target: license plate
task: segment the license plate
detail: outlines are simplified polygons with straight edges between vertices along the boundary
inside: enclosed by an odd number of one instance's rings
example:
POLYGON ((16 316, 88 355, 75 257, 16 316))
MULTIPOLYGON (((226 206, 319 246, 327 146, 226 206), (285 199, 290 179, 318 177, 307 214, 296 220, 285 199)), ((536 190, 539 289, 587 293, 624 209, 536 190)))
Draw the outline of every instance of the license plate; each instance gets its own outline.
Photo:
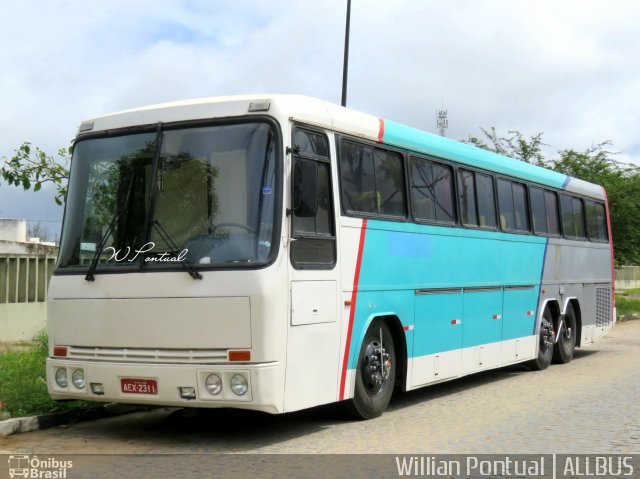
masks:
POLYGON ((129 394, 142 394, 157 395, 157 381, 152 379, 121 378, 121 392, 129 394))

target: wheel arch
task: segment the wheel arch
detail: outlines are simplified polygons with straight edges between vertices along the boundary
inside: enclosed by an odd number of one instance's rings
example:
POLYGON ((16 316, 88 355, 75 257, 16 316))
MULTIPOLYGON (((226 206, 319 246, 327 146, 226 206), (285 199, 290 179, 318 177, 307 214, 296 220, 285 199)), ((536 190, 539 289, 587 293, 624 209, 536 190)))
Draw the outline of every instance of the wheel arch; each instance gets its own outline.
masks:
POLYGON ((379 320, 383 321, 389 328, 394 344, 397 356, 396 361, 396 385, 401 387, 402 391, 406 391, 408 362, 408 353, 406 337, 402 323, 397 314, 390 312, 371 315, 367 320, 366 326, 363 329, 361 335, 357 344, 361 345, 365 335, 374 321, 379 320))

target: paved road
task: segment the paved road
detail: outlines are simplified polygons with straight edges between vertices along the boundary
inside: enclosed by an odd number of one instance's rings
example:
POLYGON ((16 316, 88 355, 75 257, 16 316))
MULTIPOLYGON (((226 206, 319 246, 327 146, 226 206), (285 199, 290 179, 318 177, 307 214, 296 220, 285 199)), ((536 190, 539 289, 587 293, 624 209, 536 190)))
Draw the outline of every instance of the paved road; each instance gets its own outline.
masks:
POLYGON ((553 365, 545 372, 532 372, 520 367, 488 372, 413 392, 394 396, 389 409, 382 417, 372 421, 352 422, 341 419, 332 406, 278 416, 242 411, 213 410, 201 415, 191 415, 182 410, 162 409, 12 436, 0 440, 0 453, 55 454, 95 453, 158 454, 231 452, 236 453, 450 453, 640 453, 640 321, 622 322, 600 343, 576 352, 574 361, 567 365, 553 365))

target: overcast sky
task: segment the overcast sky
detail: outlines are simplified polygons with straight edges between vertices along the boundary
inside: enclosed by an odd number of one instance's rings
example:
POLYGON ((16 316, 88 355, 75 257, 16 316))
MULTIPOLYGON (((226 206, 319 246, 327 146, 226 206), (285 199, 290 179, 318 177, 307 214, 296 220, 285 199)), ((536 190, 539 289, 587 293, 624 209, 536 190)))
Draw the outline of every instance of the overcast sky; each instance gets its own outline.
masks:
MULTIPOLYGON (((640 161, 640 2, 615 0, 496 1, 352 0, 352 15, 348 106, 435 133, 435 110, 443 105, 449 110, 449 137, 460 139, 479 133, 478 126, 495 126, 501 133, 515 129, 529 135, 542 132, 550 154, 564 148, 584 149, 603 140, 611 140, 623 161, 640 161)), ((179 99, 245 93, 300 93, 340 103, 346 0, 284 1, 233 0, 225 1, 116 0, 89 2, 76 0, 11 2, 3 0, 0 30, 0 155, 7 156, 25 139, 51 153, 69 144, 81 120, 123 109, 179 99)), ((45 221, 55 230, 62 211, 52 201, 52 189, 44 188, 40 193, 21 193, 18 189, 0 184, 0 217, 21 217, 45 221)))

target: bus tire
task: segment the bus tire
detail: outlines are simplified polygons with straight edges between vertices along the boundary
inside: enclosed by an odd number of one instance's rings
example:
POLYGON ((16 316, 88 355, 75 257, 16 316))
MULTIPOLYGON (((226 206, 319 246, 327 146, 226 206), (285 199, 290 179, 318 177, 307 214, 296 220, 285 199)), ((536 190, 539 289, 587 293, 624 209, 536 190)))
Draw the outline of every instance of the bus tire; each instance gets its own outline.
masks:
POLYGON ((576 343, 577 333, 576 327, 577 323, 575 314, 572 305, 568 304, 564 319, 561 326, 558 336, 558 340, 554 347, 553 359, 554 363, 565 364, 571 361, 574 355, 576 343))
POLYGON ((536 358, 528 363, 533 370, 544 370, 550 365, 553 355, 553 317, 551 312, 547 305, 544 310, 541 320, 539 335, 539 341, 538 354, 536 358))
POLYGON ((367 331, 360 349, 356 371, 354 397, 347 405, 350 416, 360 419, 370 419, 380 416, 388 405, 394 389, 396 370, 396 353, 391 333, 386 323, 380 320, 375 320, 367 331), (382 352, 380 348, 380 339, 382 335, 382 352), (385 365, 383 377, 381 363, 385 365), (381 362, 381 353, 383 357, 381 362))

